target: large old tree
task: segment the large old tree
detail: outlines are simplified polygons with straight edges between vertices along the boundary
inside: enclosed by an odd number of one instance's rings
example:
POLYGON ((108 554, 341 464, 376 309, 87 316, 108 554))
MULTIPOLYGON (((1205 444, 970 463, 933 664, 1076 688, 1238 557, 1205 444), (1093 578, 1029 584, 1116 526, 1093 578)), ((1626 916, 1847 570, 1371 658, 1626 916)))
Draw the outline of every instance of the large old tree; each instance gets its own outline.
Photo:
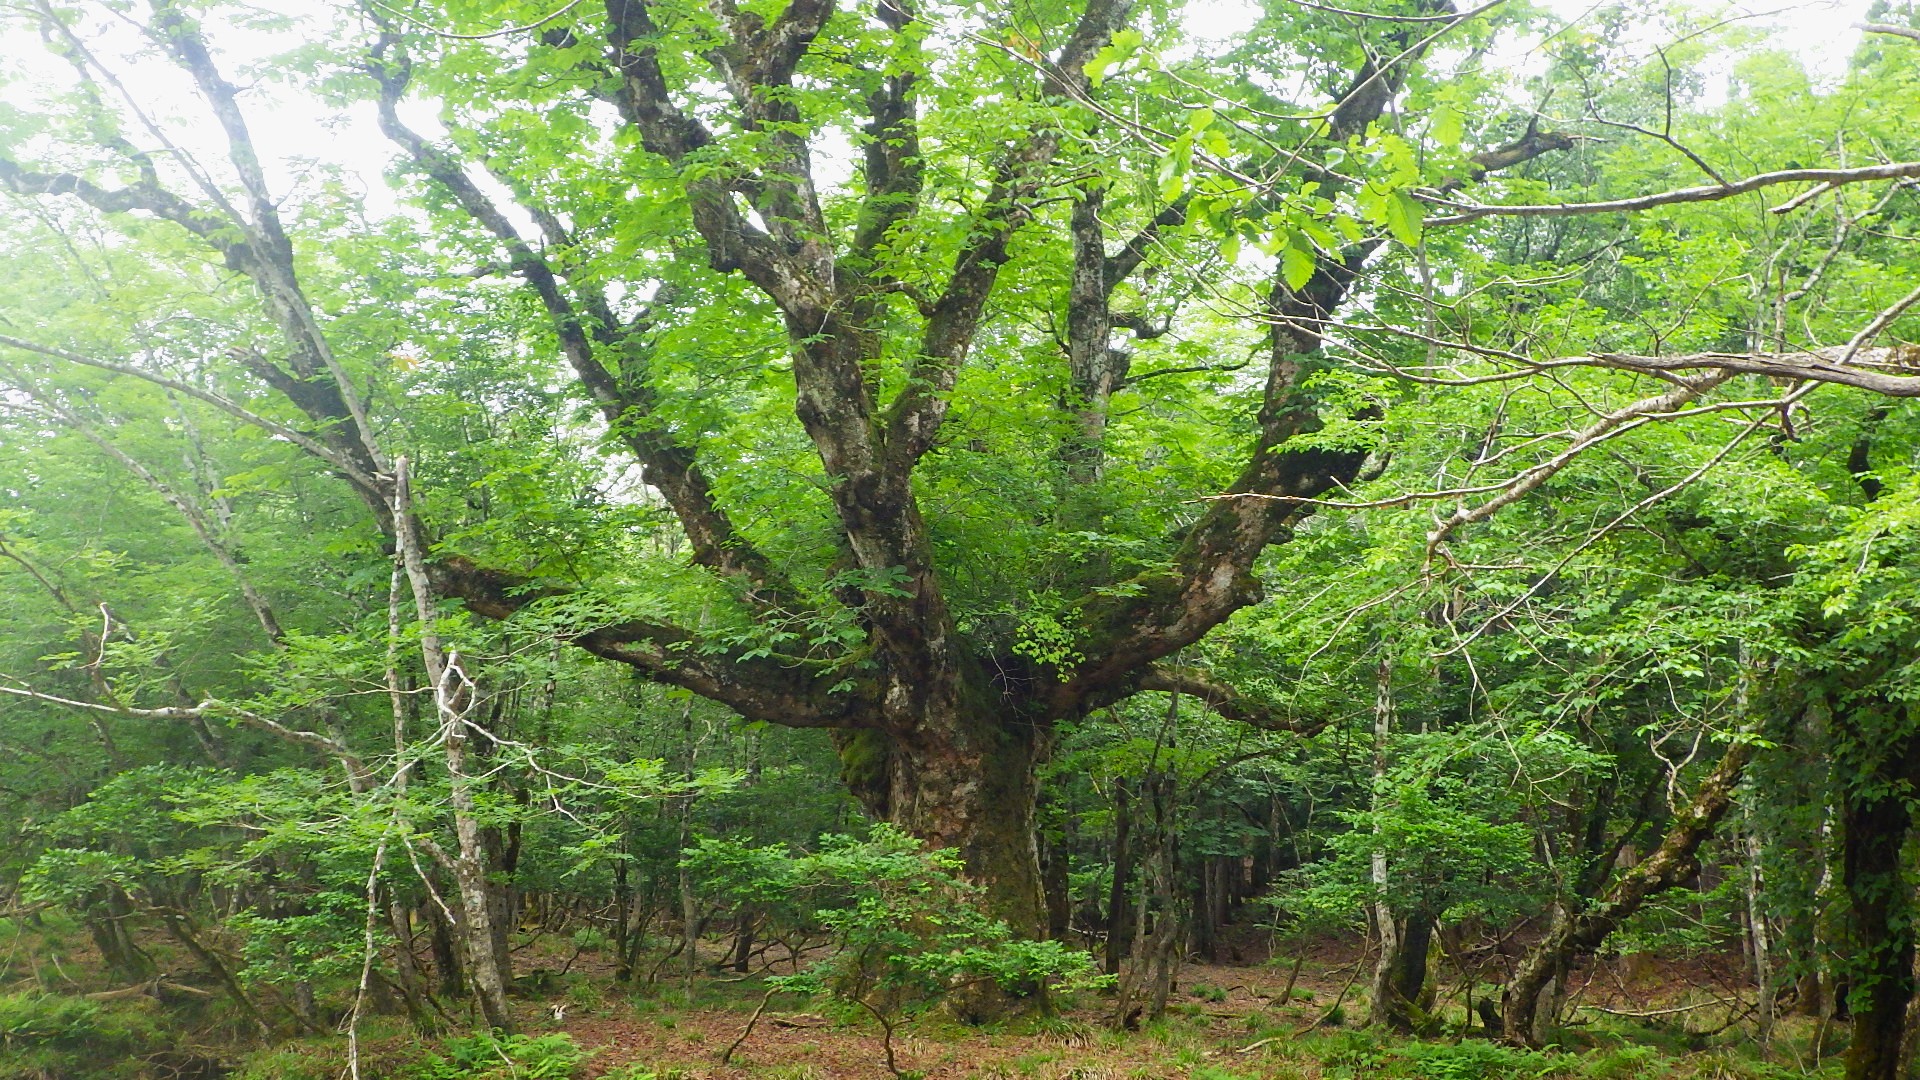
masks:
MULTIPOLYGON (((175 354, 144 340, 60 342, 9 329, 7 346, 153 380, 296 444, 356 492, 389 545, 435 552, 427 571, 439 598, 549 634, 765 723, 833 730, 849 785, 871 810, 963 855, 1002 913, 1028 928, 1044 921, 1034 834, 1035 772, 1055 726, 1146 690, 1193 694, 1227 715, 1286 730, 1315 725, 1240 698, 1180 655, 1264 594, 1256 563, 1326 495, 1364 471, 1381 402, 1318 358, 1330 318, 1419 237, 1422 201, 1464 225, 1489 213, 1467 197, 1488 175, 1571 149, 1573 141, 1503 105, 1474 115, 1424 66, 1437 57, 1474 69, 1488 16, 1421 0, 1372 17, 1280 4, 1232 51, 1186 42, 1180 15, 1126 0, 998 6, 605 0, 604 4, 369 5, 337 12, 338 41, 297 68, 340 100, 371 108, 433 237, 418 294, 541 316, 513 347, 560 356, 594 410, 611 474, 632 463, 676 523, 684 548, 602 550, 573 560, 505 550, 456 525, 458 505, 395 498, 408 396, 385 389, 396 355, 460 364, 458 334, 422 331, 435 345, 342 334, 357 268, 307 250, 254 138, 264 111, 224 53, 217 20, 172 0, 155 0, 123 21, 38 5, 32 19, 74 71, 78 105, 57 149, 26 136, 0 157, 0 185, 116 218, 160 218, 252 287, 265 322, 225 334, 225 383, 168 376, 175 354), (219 170, 172 142, 115 80, 89 35, 103 24, 186 75, 222 134, 219 170)), ((1583 440, 1691 401, 1737 370, 1806 376, 1804 355, 1592 359, 1667 380, 1649 396, 1600 417, 1583 440)), ((1627 211, 1665 201, 1729 198, 1788 180, 1838 184, 1915 176, 1909 164, 1777 175, 1617 205, 1531 207, 1538 214, 1627 211)), ((1854 345, 1813 377, 1869 381, 1854 345)), ((1505 493, 1444 523, 1434 537, 1504 506, 1505 493)), ((1551 459, 1507 492, 1516 498, 1551 473, 1551 459)))
MULTIPOLYGON (((710 574, 730 612, 708 621, 758 627, 728 639, 697 625, 628 617, 570 627, 574 644, 725 704, 750 720, 835 730, 850 784, 872 810, 939 844, 957 846, 1010 918, 1037 927, 1042 908, 1033 833, 1034 773, 1054 724, 1147 688, 1226 692, 1162 662, 1262 595, 1252 566, 1299 512, 1298 504, 1253 499, 1217 501, 1127 558, 1052 559, 1066 597, 1040 637, 959 610, 927 497, 926 459, 955 441, 950 425, 968 393, 992 398, 998 380, 1044 378, 1058 419, 1041 421, 1054 496, 1003 502, 1010 515, 1051 503, 1031 528, 1102 532, 1102 474, 1133 463, 1112 454, 1108 408, 1131 374, 1115 330, 1145 338, 1164 330, 1175 303, 1131 286, 1191 205, 1173 186, 1158 205, 1118 171, 1143 167, 1125 132, 1090 111, 1090 63, 1144 19, 1129 0, 1099 0, 1020 25, 890 2, 862 11, 806 0, 764 10, 614 1, 481 46, 424 30, 459 15, 367 8, 362 78, 374 88, 381 128, 426 183, 451 234, 490 262, 474 272, 521 278, 550 320, 552 340, 604 418, 610 451, 632 456, 684 531, 690 562, 710 574), (697 354, 747 353, 751 383, 792 372, 792 411, 819 464, 795 469, 780 424, 762 435, 726 418, 689 419, 661 350, 676 331, 700 337, 697 354), (1059 312, 1048 363, 969 376, 969 362, 1017 310, 1059 312), (827 523, 726 490, 715 471, 752 469, 756 460, 816 476, 827 523), (456 138, 431 138, 407 124, 401 105, 418 83, 447 102, 456 138), (831 189, 816 179, 824 135, 846 132, 860 155, 855 175, 831 189), (758 438, 767 444, 715 451, 718 442, 758 438), (1007 292, 1038 288, 1050 295, 1008 302, 1007 292)), ((244 96, 218 64, 208 27, 174 3, 155 3, 141 31, 191 76, 225 132, 234 184, 181 195, 138 141, 112 137, 100 175, 0 162, 0 179, 17 192, 75 196, 104 212, 153 214, 186 229, 254 284, 281 340, 236 358, 305 414, 298 439, 361 495, 382 532, 434 533, 433 522, 394 519, 390 452, 355 387, 362 358, 342 355, 301 281, 300 256, 254 148, 244 96)), ((1238 479, 1191 489, 1317 496, 1359 468, 1360 451, 1287 446, 1321 424, 1302 384, 1316 331, 1375 242, 1364 242, 1271 297, 1275 314, 1298 319, 1266 335, 1265 372, 1238 479)), ((569 589, 445 551, 433 567, 437 590, 500 618, 569 589)), ((1404 79, 1407 55, 1396 68, 1361 60, 1313 143, 1332 146, 1363 135, 1404 79)), ((75 27, 47 8, 43 21, 94 86, 75 27)), ((1409 54, 1410 34, 1390 23, 1378 43, 1409 54)))

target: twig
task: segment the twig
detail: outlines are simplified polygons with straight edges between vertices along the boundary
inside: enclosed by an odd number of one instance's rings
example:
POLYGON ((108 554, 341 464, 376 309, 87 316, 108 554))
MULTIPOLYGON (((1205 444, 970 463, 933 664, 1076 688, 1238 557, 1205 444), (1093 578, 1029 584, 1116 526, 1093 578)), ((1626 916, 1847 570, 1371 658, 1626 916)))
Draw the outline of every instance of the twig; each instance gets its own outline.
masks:
POLYGON ((774 994, 779 991, 777 987, 771 987, 766 992, 741 1033, 722 1053, 720 1059, 722 1064, 730 1064, 732 1056, 735 1052, 748 1038, 770 1002, 774 994))
POLYGON ((583 0, 571 0, 558 10, 531 22, 480 34, 461 34, 440 30, 410 17, 403 12, 384 3, 374 0, 375 5, 410 25, 440 38, 465 41, 478 41, 527 32, 538 28, 563 16, 580 4, 583 0))
POLYGON ((1596 1004, 1576 1005, 1577 1009, 1587 1009, 1621 1017, 1641 1019, 1684 1013, 1732 1003, 1737 1003, 1741 1000, 1737 998, 1714 999, 1706 1002, 1663 1009, 1640 1011, 1619 1010, 1596 1004))
POLYGON ((1356 982, 1365 965, 1357 962, 1351 975, 1332 1005, 1316 1019, 1297 1031, 1295 1035, 1303 1035, 1317 1028, 1333 1016, 1342 1006, 1346 997, 1356 982))

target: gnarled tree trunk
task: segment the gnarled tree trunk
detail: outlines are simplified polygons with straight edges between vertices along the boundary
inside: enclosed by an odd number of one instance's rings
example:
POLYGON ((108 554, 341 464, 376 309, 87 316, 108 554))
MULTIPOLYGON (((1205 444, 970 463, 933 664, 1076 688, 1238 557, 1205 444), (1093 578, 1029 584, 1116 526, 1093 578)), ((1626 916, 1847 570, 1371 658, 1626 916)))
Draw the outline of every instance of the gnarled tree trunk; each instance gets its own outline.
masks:
POLYGON ((936 847, 951 848, 961 855, 965 876, 985 889, 989 909, 1018 932, 1037 937, 1046 934, 1047 912, 1034 820, 1037 790, 1035 770, 1047 748, 1045 736, 1030 725, 1002 724, 992 717, 966 716, 928 717, 918 730, 893 737, 868 729, 838 739, 844 776, 870 812, 936 847))
POLYGON ((1388 913, 1381 928, 1382 948, 1374 973, 1371 1023, 1404 1033, 1410 1033, 1426 1025, 1426 1014, 1432 1004, 1432 996, 1426 992, 1428 961, 1435 923, 1431 913, 1418 910, 1399 916, 1388 913))
MULTIPOLYGON (((1300 288, 1274 281, 1264 388, 1246 461, 1230 491, 1263 498, 1214 500, 1176 539, 1168 564, 1109 580, 1103 567, 1070 620, 1084 631, 1084 656, 1020 676, 1032 701, 1003 700, 949 608, 937 551, 920 512, 914 470, 940 442, 956 386, 1025 234, 1049 227, 1041 208, 1083 168, 1062 151, 1072 126, 1044 118, 1008 131, 950 256, 893 241, 949 228, 944 190, 927 185, 919 135, 925 83, 941 73, 914 5, 882 0, 870 14, 891 36, 889 74, 826 81, 863 107, 864 161, 851 214, 829 213, 814 179, 808 117, 793 92, 818 39, 844 7, 824 0, 792 0, 776 13, 726 9, 691 52, 682 27, 656 24, 654 4, 609 1, 577 28, 600 45, 566 61, 646 157, 646 170, 679 188, 692 230, 663 247, 690 275, 737 275, 774 305, 790 339, 795 417, 814 446, 835 519, 832 565, 792 566, 755 546, 711 481, 699 426, 661 422, 673 388, 653 381, 645 355, 664 310, 629 319, 617 313, 636 283, 587 265, 563 221, 593 211, 554 192, 497 194, 476 183, 459 151, 407 128, 399 113, 414 72, 404 31, 388 24, 367 57, 382 132, 493 240, 488 261, 521 278, 550 319, 556 346, 603 418, 681 526, 693 564, 730 589, 744 617, 785 629, 799 616, 855 614, 865 636, 825 667, 651 617, 573 628, 568 641, 760 721, 840 731, 851 779, 869 807, 931 843, 956 848, 1001 915, 1030 933, 1045 925, 1033 831, 1034 765, 1045 754, 1047 728, 1163 682, 1192 685, 1158 666, 1261 596, 1254 564, 1313 510, 1311 500, 1360 473, 1363 449, 1298 444, 1322 426, 1309 357, 1379 240, 1320 257, 1300 288), (756 152, 720 165, 714 149, 748 132, 756 152), (840 580, 829 602, 793 585, 798 578, 840 580), (910 293, 918 325, 891 301, 910 293), (716 70, 689 72, 689 55, 710 59, 716 70)), ((253 353, 239 361, 306 418, 293 428, 208 397, 322 462, 365 503, 381 536, 407 549, 423 625, 437 602, 458 599, 474 614, 499 619, 565 590, 439 550, 404 498, 360 391, 326 335, 330 320, 310 304, 276 198, 247 134, 238 89, 222 75, 196 23, 162 3, 151 28, 196 81, 227 134, 244 207, 198 205, 153 178, 111 190, 76 174, 38 172, 0 156, 0 185, 22 194, 75 196, 110 215, 139 210, 173 223, 250 280, 283 342, 284 362, 253 353)), ((1162 233, 1186 221, 1186 199, 1140 208, 1131 239, 1107 245, 1098 192, 1088 187, 1072 214, 1073 277, 1068 336, 1069 476, 1100 477, 1108 397, 1123 387, 1131 369, 1113 334, 1154 337, 1167 326, 1111 307, 1117 288, 1148 263, 1162 233)), ((1048 27, 1029 95, 1037 110, 1098 97, 1087 67, 1137 16, 1135 0, 1083 0, 1048 27)), ((1341 147, 1383 116, 1426 43, 1417 21, 1384 27, 1328 117, 1324 146, 1341 147)), ((467 784, 454 784, 463 860, 456 874, 477 941, 511 925, 511 908, 489 908, 467 784)), ((1572 143, 1531 130, 1520 142, 1476 158, 1476 176, 1572 143)), ((528 49, 573 48, 576 30, 557 25, 528 49)), ((1284 166, 1326 183, 1311 154, 1284 166)), ((505 972, 476 971, 469 978, 504 988, 505 972)), ((1197 688, 1223 714, 1233 695, 1197 688)), ((442 723, 460 735, 467 719, 443 709, 442 723)), ((1439 0, 1417 0, 1422 13, 1448 11, 1439 0)))
POLYGON ((1590 954, 1625 920, 1653 896, 1692 878, 1699 870, 1698 852, 1732 804, 1733 792, 1751 756, 1751 745, 1743 742, 1730 745, 1717 766, 1702 783, 1691 804, 1678 815, 1659 847, 1644 860, 1618 877, 1598 901, 1580 911, 1557 910, 1547 933, 1526 956, 1503 993, 1503 1039, 1511 1044, 1536 1047, 1541 1040, 1537 1022, 1541 1000, 1555 980, 1562 977, 1577 958, 1590 954))

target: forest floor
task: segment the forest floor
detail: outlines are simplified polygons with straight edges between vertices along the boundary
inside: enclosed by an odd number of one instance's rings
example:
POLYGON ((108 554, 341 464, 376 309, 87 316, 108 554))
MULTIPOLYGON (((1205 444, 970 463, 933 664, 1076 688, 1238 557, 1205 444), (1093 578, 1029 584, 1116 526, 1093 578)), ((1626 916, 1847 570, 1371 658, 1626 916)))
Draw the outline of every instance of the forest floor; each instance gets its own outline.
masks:
MULTIPOLYGON (((1808 1050, 1817 1026, 1805 1017, 1781 1019, 1766 1055, 1751 1039, 1751 996, 1738 955, 1599 962, 1577 972, 1557 1047, 1545 1052, 1513 1051, 1480 1037, 1463 978, 1447 964, 1438 973, 1446 987, 1434 1009, 1442 1034, 1419 1041, 1365 1031, 1367 952, 1360 940, 1331 939, 1267 960, 1264 940, 1237 941, 1225 950, 1237 963, 1183 965, 1165 1017, 1134 1031, 1113 1030, 1111 995, 1086 991, 1061 1001, 1052 1016, 1024 1015, 980 1026, 962 1025, 936 1010, 899 1026, 893 1046, 900 1075, 939 1080, 979 1077, 997 1080, 1363 1080, 1780 1080, 1835 1071, 1834 1038, 1819 1061, 1808 1050)), ((617 983, 603 953, 577 952, 558 936, 533 942, 516 956, 522 977, 515 1000, 521 1030, 533 1038, 564 1034, 571 1063, 523 1058, 511 1066, 450 1066, 448 1043, 419 1036, 395 1015, 370 1016, 362 1026, 359 1076, 369 1080, 891 1080, 879 1027, 866 1017, 794 996, 777 996, 728 1062, 721 1060, 766 994, 762 971, 745 977, 721 969, 722 942, 704 943, 691 977, 679 959, 664 960, 651 980, 617 983)), ((336 1080, 348 1074, 345 1038, 319 1034, 247 1051, 248 1034, 209 989, 169 1006, 104 986, 84 944, 69 937, 63 965, 8 964, 0 993, 53 992, 142 1011, 163 1035, 144 1067, 74 1075, 72 1080, 135 1076, 165 1080, 336 1080)), ((1496 956, 1483 970, 1475 995, 1497 994, 1502 965, 1496 956)), ((13 1072, 0 1045, 0 1077, 50 1075, 13 1072)))
MULTIPOLYGON (((1436 1010, 1450 1036, 1419 1042, 1354 1029, 1366 1019, 1365 974, 1369 959, 1360 941, 1326 941, 1309 948, 1295 976, 1291 955, 1267 963, 1183 964, 1165 1018, 1136 1032, 1112 1030, 1110 996, 1083 992, 1053 1014, 967 1027, 935 1013, 901 1026, 893 1041, 901 1073, 930 1080, 981 1078, 1036 1080, 1222 1080, 1405 1077, 1421 1080, 1627 1080, 1638 1077, 1763 1078, 1825 1071, 1796 1048, 1813 1035, 1811 1022, 1782 1021, 1770 1055, 1760 1056, 1743 1026, 1752 996, 1741 999, 1739 958, 1711 956, 1682 963, 1602 962, 1578 972, 1569 1003, 1572 1020, 1551 1053, 1515 1052, 1474 1036, 1463 980, 1450 980, 1436 1010)), ((717 972, 718 947, 690 979, 672 962, 651 987, 618 988, 590 957, 575 965, 552 995, 523 1002, 525 1031, 564 1033, 588 1053, 579 1076, 609 1080, 891 1080, 879 1027, 863 1016, 833 1012, 798 998, 776 999, 727 1063, 720 1060, 765 994, 759 978, 717 972)), ((1498 993, 1490 980, 1479 991, 1498 993)))

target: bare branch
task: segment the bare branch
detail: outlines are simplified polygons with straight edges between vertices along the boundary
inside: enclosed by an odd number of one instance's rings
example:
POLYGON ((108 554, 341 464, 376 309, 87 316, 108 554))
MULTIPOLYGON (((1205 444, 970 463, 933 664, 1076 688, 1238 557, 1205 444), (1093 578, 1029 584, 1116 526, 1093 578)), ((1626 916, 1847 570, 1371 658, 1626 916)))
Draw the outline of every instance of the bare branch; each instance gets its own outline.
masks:
POLYGON ((103 360, 51 346, 47 346, 0 333, 0 346, 5 346, 143 380, 207 403, 255 427, 286 440, 332 467, 364 492, 380 493, 382 484, 372 475, 362 470, 362 466, 306 434, 269 419, 221 395, 169 377, 128 365, 103 360))
POLYGON ((1286 715, 1267 705, 1246 698, 1227 686, 1213 680, 1202 670, 1186 666, 1154 665, 1145 670, 1137 684, 1137 690, 1177 693, 1195 697, 1219 715, 1266 731, 1283 732, 1309 737, 1323 731, 1332 722, 1326 718, 1306 718, 1286 715))
POLYGON ((1680 385, 1663 394, 1646 397, 1605 415, 1580 433, 1567 449, 1521 474, 1498 494, 1476 506, 1462 507, 1436 524, 1427 536, 1427 550, 1431 556, 1455 530, 1464 525, 1484 520, 1536 489, 1567 466, 1589 447, 1618 433, 1621 429, 1641 425, 1652 419, 1672 411, 1731 378, 1733 373, 1725 370, 1714 370, 1704 375, 1681 379, 1680 385))
POLYGON ((1859 29, 1869 33, 1899 36, 1913 41, 1920 42, 1920 29, 1890 24, 1876 23, 1861 23, 1854 25, 1859 29))
POLYGON ((475 34, 462 34, 443 31, 412 18, 402 11, 377 0, 370 0, 373 4, 388 14, 418 29, 444 39, 467 41, 482 41, 529 32, 564 16, 580 4, 584 0, 570 0, 553 12, 533 21, 488 32, 475 34))
MULTIPOLYGON (((1551 362, 1558 366, 1588 362, 1623 370, 1662 375, 1685 371, 1709 370, 1851 386, 1891 397, 1920 397, 1920 347, 1906 346, 1854 350, 1852 360, 1845 359, 1851 347, 1833 347, 1778 354, 1702 353, 1663 357, 1610 353, 1551 362)), ((1920 297, 1910 297, 1905 303, 1920 301, 1920 297)))
POLYGON ((1490 173, 1507 170, 1549 153, 1572 149, 1575 144, 1574 137, 1562 132, 1542 132, 1538 130, 1536 116, 1520 138, 1494 149, 1474 154, 1470 159, 1473 165, 1466 179, 1476 182, 1483 180, 1490 173))
POLYGON ((210 718, 230 718, 283 739, 336 757, 353 770, 364 773, 366 765, 343 744, 325 735, 288 727, 252 711, 212 698, 205 699, 197 705, 144 709, 82 701, 38 692, 28 689, 0 685, 1 694, 94 712, 115 714, 140 719, 167 720, 186 720, 210 718))
POLYGON ((1453 215, 1427 219, 1428 227, 1466 223, 1490 216, 1553 217, 1635 212, 1668 205, 1717 201, 1783 184, 1809 182, 1833 186, 1920 177, 1920 162, 1901 162, 1850 169, 1793 169, 1760 174, 1724 185, 1687 188, 1650 195, 1601 202, 1492 206, 1461 202, 1418 192, 1415 196, 1440 207, 1462 211, 1453 215))
POLYGON ((1404 15, 1367 12, 1316 3, 1309 0, 1287 0, 1299 7, 1347 17, 1371 21, 1393 23, 1432 23, 1451 22, 1460 17, 1453 13, 1432 15, 1404 15))

